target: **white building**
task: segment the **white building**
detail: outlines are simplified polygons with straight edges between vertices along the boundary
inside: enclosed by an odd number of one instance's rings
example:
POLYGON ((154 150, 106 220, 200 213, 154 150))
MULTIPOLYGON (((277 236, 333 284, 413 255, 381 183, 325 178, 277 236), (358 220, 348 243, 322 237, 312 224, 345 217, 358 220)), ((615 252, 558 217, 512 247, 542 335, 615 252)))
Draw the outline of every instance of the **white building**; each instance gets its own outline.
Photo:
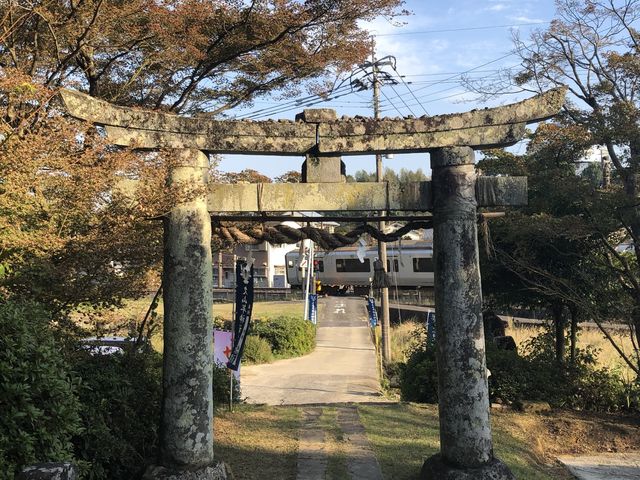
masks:
POLYGON ((576 173, 580 174, 591 164, 599 164, 604 172, 610 170, 610 160, 608 151, 606 146, 598 145, 593 145, 585 151, 583 157, 576 163, 576 173))

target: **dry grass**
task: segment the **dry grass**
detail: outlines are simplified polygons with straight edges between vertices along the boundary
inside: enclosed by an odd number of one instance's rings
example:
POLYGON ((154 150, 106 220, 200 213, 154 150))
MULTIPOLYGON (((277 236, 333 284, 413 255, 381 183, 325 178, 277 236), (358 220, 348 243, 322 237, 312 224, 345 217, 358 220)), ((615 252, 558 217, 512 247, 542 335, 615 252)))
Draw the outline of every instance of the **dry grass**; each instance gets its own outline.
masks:
MULTIPOLYGON (((555 457, 562 454, 589 454, 611 451, 625 452, 638 450, 640 446, 640 426, 637 418, 615 415, 593 414, 584 412, 552 411, 544 414, 524 413, 498 410, 491 412, 496 455, 509 465, 518 480, 563 480, 573 478, 556 462, 555 457)), ((239 405, 234 413, 218 411, 215 420, 215 454, 217 459, 228 462, 237 480, 279 479, 295 479, 301 411, 298 407, 275 407, 239 405)), ((369 440, 381 466, 385 480, 408 480, 417 478, 424 458, 439 451, 439 427, 437 405, 402 404, 359 405, 358 410, 369 440)), ((326 452, 328 456, 327 479, 346 478, 345 437, 337 425, 335 407, 325 406, 318 425, 327 433, 326 452)))
MULTIPOLYGON (((496 455, 508 465, 519 480, 556 480, 573 478, 555 459, 557 455, 600 453, 604 451, 634 451, 640 448, 640 428, 637 418, 581 412, 553 411, 545 414, 521 413, 508 410, 492 410, 493 435, 496 455)), ((382 406, 370 405, 358 407, 361 419, 384 474, 384 478, 397 480, 417 478, 423 459, 439 451, 439 435, 438 412, 436 405, 398 404, 382 406)))
MULTIPOLYGON (((253 308, 252 318, 257 319, 266 319, 281 316, 302 316, 304 312, 304 301, 279 301, 275 302, 255 302, 253 308)), ((217 303, 213 305, 213 313, 214 317, 222 316, 225 320, 230 320, 232 315, 233 304, 229 303, 217 303)), ((319 314, 321 314, 323 308, 323 304, 319 302, 319 314)))
MULTIPOLYGON (((597 361, 599 366, 614 369, 619 369, 623 375, 633 378, 632 372, 611 344, 599 330, 592 328, 582 328, 578 337, 578 347, 584 349, 589 346, 595 349, 597 353, 597 361)), ((520 350, 527 341, 536 336, 544 332, 544 326, 523 326, 519 327, 511 327, 507 328, 506 334, 513 337, 520 350)), ((610 334, 623 351, 631 358, 633 358, 633 346, 630 337, 628 333, 620 330, 612 330, 610 334)))
POLYGON ((410 321, 406 321, 401 324, 392 326, 391 331, 391 357, 393 362, 406 362, 408 358, 407 352, 416 344, 418 340, 415 333, 418 326, 417 322, 410 321))
MULTIPOLYGON (((99 316, 101 321, 107 325, 122 324, 129 320, 140 322, 143 319, 151 303, 152 296, 139 299, 125 301, 123 307, 115 309, 106 309, 99 312, 96 316, 99 316)), ((268 318, 280 315, 302 315, 304 302, 302 301, 275 301, 271 302, 254 302, 253 315, 256 318, 268 318)), ((217 303, 213 305, 213 315, 230 319, 232 311, 232 303, 217 303)), ((88 325, 93 319, 91 313, 83 311, 79 311, 73 316, 80 322, 86 321, 88 325)), ((157 308, 157 312, 162 316, 163 306, 162 299, 160 299, 157 308)), ((322 304, 318 305, 321 309, 322 304)))
MULTIPOLYGON (((611 344, 599 330, 592 328, 581 328, 578 339, 578 347, 584 349, 589 346, 597 351, 597 361, 599 366, 620 371, 625 378, 635 378, 634 374, 611 344)), ((391 335, 392 361, 397 362, 404 362, 408 359, 406 353, 416 341, 414 333, 419 324, 411 320, 398 325, 392 326, 391 335)), ((544 326, 528 326, 508 327, 505 333, 513 337, 520 351, 525 343, 534 337, 544 332, 544 326)), ((621 330, 612 330, 610 334, 626 355, 633 359, 634 352, 632 343, 628 333, 621 330)))
POLYGON ((222 411, 217 412, 214 423, 214 433, 215 439, 214 452, 217 459, 225 461, 230 467, 236 479, 254 480, 271 479, 294 480, 296 476, 296 467, 298 444, 298 430, 300 425, 301 411, 297 408, 284 408, 238 405, 233 413, 222 411))
MULTIPOLYGON (((116 309, 106 309, 97 313, 81 311, 74 315, 74 318, 79 325, 94 334, 111 335, 127 335, 130 329, 130 324, 137 325, 142 321, 152 300, 152 296, 142 299, 126 301, 122 308, 116 309), (99 329, 95 328, 99 324, 99 329)), ((276 301, 272 302, 254 302, 252 319, 267 319, 279 316, 302 316, 304 307, 304 301, 276 301)), ((155 350, 161 352, 163 348, 162 333, 162 315, 163 309, 162 300, 160 299, 157 309, 158 316, 157 320, 158 326, 151 338, 151 344, 155 350)), ((215 303, 213 307, 213 317, 222 317, 226 320, 231 320, 233 304, 229 303, 215 303)), ((321 301, 318 306, 318 315, 322 315, 324 306, 321 301)))

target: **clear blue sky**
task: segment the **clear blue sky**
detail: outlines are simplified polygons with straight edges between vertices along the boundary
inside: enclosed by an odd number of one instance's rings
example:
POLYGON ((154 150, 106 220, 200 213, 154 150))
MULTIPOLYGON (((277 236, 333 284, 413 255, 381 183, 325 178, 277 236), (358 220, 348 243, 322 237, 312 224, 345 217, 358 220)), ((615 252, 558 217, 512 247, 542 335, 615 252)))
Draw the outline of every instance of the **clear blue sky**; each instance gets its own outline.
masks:
MULTIPOLYGON (((446 2, 407 0, 405 7, 414 14, 391 21, 381 18, 363 26, 376 37, 376 57, 380 58, 390 55, 395 56, 397 74, 390 68, 385 68, 400 84, 382 86, 381 116, 432 115, 464 111, 483 106, 473 101, 474 96, 466 91, 461 83, 461 77, 481 78, 494 76, 499 69, 517 65, 517 59, 512 53, 512 31, 517 28, 524 39, 532 29, 546 28, 556 12, 553 0, 453 0, 446 2), (396 74, 403 76, 404 84, 396 74)), ((225 155, 220 165, 222 171, 239 171, 245 168, 252 168, 272 177, 290 170, 299 170, 303 158, 270 156, 266 157, 225 155)), ((237 118, 291 118, 308 105, 269 99, 258 100, 251 109, 235 111, 237 118)), ((315 108, 325 107, 337 109, 338 115, 354 115, 373 116, 371 90, 343 95, 328 102, 314 104, 315 108)), ((427 155, 399 155, 385 161, 385 165, 396 170, 403 168, 429 170, 427 155)), ((358 169, 375 170, 374 156, 350 156, 343 158, 351 175, 358 169)), ((518 100, 512 97, 506 97, 493 103, 508 103, 518 100)))

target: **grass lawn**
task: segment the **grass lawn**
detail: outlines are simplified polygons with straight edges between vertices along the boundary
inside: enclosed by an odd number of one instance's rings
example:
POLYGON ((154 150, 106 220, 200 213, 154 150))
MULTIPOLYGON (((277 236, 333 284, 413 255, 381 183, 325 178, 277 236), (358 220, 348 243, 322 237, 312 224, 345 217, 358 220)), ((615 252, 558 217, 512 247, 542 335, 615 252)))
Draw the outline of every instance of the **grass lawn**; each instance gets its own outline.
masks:
MULTIPOLYGON (((304 301, 277 301, 275 302, 255 302, 253 306, 252 318, 259 320, 280 316, 302 316, 304 308, 304 301)), ((233 304, 229 303, 217 303, 213 305, 213 313, 214 317, 220 316, 227 320, 231 320, 233 304)), ((321 308, 322 304, 318 306, 321 308)))
MULTIPOLYGON (((627 382, 633 381, 635 375, 600 331, 592 328, 583 328, 578 335, 578 347, 584 349, 588 347, 595 349, 597 356, 597 363, 599 367, 605 367, 620 372, 627 382)), ((407 353, 416 342, 415 332, 419 328, 419 324, 409 320, 400 324, 392 325, 391 340, 392 358, 393 362, 407 362, 407 353)), ((545 331, 544 326, 526 326, 510 327, 506 329, 506 334, 513 337, 519 351, 523 351, 525 343, 545 331)), ((633 358, 634 348, 629 333, 613 329, 610 333, 618 345, 629 357, 633 358)))
MULTIPOLYGON (((495 452, 512 470, 519 480, 567 480, 572 478, 554 459, 559 454, 582 453, 586 454, 607 451, 627 451, 640 449, 640 421, 636 418, 563 411, 555 411, 545 414, 523 413, 508 411, 492 411, 492 418, 495 452)), ((236 479, 294 479, 296 475, 297 439, 302 413, 298 407, 272 407, 241 405, 233 413, 219 412, 215 421, 216 456, 230 465, 236 479)), ((416 479, 425 458, 437 452, 439 447, 437 407, 433 405, 403 404, 363 405, 358 407, 361 419, 380 465, 385 479, 402 480, 416 479)), ((326 406, 320 422, 326 432, 328 460, 327 478, 334 480, 345 478, 344 438, 336 424, 335 408, 326 406)))
MULTIPOLYGON (((75 316, 77 323, 91 332, 95 331, 94 323, 97 318, 100 322, 103 334, 110 335, 127 335, 129 320, 140 322, 143 318, 151 302, 151 297, 142 299, 127 301, 122 308, 105 310, 96 316, 83 315, 83 312, 78 312, 75 316)), ((303 316, 304 301, 290 301, 254 302, 252 320, 264 320, 279 316, 303 316)), ((156 351, 162 351, 163 344, 162 333, 162 324, 163 310, 162 299, 160 299, 157 310, 159 327, 152 336, 151 343, 156 351)), ((229 303, 215 303, 213 307, 212 317, 220 317, 231 321, 233 305, 229 303)), ((322 314, 324 305, 320 302, 318 306, 320 316, 322 314)))
MULTIPOLYGON (((599 330, 592 328, 583 328, 579 331, 577 346, 581 348, 591 347, 595 349, 597 353, 597 361, 599 366, 619 371, 627 380, 632 381, 635 375, 606 338, 599 330)), ((527 341, 544 332, 544 327, 540 326, 521 326, 507 328, 506 334, 513 337, 520 350, 527 341)), ((614 330, 610 330, 609 333, 616 343, 629 358, 633 358, 634 353, 634 349, 631 338, 628 331, 614 330)))
POLYGON ((214 425, 215 446, 214 451, 216 458, 227 463, 232 471, 235 479, 257 480, 270 479, 292 480, 296 478, 296 468, 298 443, 297 438, 302 412, 297 408, 286 408, 239 405, 234 408, 234 412, 219 410, 216 414, 214 425))
MULTIPOLYGON (((100 312, 100 318, 105 323, 107 328, 115 325, 124 324, 130 319, 138 321, 142 320, 152 300, 152 295, 141 299, 125 301, 123 308, 109 309, 100 312)), ((253 318, 260 319, 283 315, 287 316, 303 314, 304 302, 299 300, 291 301, 277 301, 255 302, 253 310, 253 318)), ((212 308, 213 312, 213 316, 221 316, 227 319, 231 319, 232 309, 232 303, 215 303, 212 308)), ((76 319, 84 320, 88 323, 92 320, 84 312, 80 311, 75 314, 76 319)), ((162 298, 160 298, 158 305, 157 311, 160 317, 162 317, 163 307, 162 298)), ((318 307, 321 308, 322 302, 318 307)))
MULTIPOLYGON (((417 479, 424 459, 439 451, 439 431, 437 405, 398 404, 386 406, 363 406, 359 408, 361 420, 366 429, 368 437, 380 464, 385 478, 392 479, 417 479)), ((510 467, 516 478, 524 480, 541 480, 568 479, 573 478, 564 472, 562 468, 545 465, 532 448, 527 438, 517 437, 507 423, 498 415, 493 415, 494 448, 496 455, 510 467)))

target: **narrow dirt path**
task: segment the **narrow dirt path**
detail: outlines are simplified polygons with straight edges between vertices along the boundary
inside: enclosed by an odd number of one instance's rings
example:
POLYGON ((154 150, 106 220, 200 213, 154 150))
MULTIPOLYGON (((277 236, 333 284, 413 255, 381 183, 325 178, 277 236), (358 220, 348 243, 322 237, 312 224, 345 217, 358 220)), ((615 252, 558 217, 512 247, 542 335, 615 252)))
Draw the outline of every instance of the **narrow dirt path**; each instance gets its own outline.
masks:
POLYGON ((357 407, 353 406, 338 407, 324 407, 304 408, 303 413, 303 419, 298 436, 299 440, 296 480, 383 480, 379 464, 372 450, 359 417, 357 407))
POLYGON ((339 426, 345 435, 345 449, 347 468, 349 475, 352 480, 383 480, 380 466, 373 452, 358 414, 357 407, 345 407, 338 409, 338 414, 337 418, 339 426))
POLYGON ((296 480, 315 480, 324 479, 327 467, 328 457, 325 442, 326 433, 319 425, 318 420, 322 413, 322 408, 312 408, 303 410, 303 422, 299 434, 299 441, 296 480))
POLYGON ((324 305, 322 318, 318 318, 317 345, 315 351, 303 357, 277 361, 271 364, 251 366, 243 366, 241 372, 241 383, 242 395, 248 403, 263 403, 271 405, 290 405, 375 402, 384 402, 388 401, 381 395, 376 363, 375 349, 370 337, 364 300, 358 297, 327 297, 320 300, 324 305))

